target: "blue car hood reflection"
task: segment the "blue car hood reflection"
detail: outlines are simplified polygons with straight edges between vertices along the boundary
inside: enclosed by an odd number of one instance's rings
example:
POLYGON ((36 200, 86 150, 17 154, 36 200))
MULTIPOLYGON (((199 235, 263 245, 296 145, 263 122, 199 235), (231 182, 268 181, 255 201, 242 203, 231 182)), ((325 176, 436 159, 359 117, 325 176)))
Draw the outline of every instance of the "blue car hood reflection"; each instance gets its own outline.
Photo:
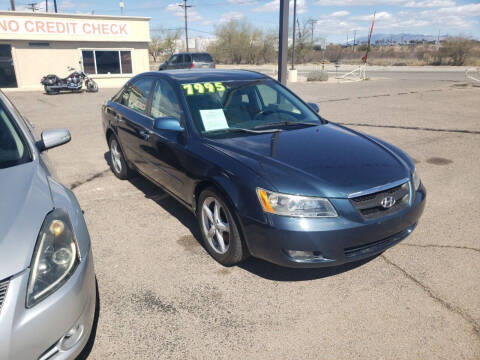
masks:
POLYGON ((409 177, 409 168, 399 155, 372 139, 334 124, 327 124, 314 127, 290 129, 275 133, 248 135, 241 134, 233 137, 221 139, 210 139, 210 145, 244 164, 261 175, 274 186, 276 191, 294 194, 343 198, 353 193, 389 183, 409 177))

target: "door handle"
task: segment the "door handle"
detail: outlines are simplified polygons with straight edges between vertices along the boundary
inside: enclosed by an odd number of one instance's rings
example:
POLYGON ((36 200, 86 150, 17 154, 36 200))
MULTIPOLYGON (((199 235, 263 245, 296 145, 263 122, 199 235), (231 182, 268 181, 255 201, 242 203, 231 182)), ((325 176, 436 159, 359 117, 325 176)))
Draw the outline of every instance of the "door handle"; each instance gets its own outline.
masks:
POLYGON ((141 131, 139 131, 139 133, 142 137, 144 140, 148 140, 150 136, 150 135, 149 131, 143 130, 141 131))

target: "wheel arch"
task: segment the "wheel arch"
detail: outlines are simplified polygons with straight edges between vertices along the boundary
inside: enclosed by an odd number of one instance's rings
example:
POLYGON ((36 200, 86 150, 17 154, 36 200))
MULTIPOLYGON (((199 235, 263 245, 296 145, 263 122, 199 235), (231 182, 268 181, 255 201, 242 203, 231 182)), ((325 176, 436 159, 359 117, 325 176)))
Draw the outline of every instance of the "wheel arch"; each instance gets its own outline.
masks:
POLYGON ((193 194, 193 199, 192 206, 194 214, 198 216, 198 202, 201 192, 208 188, 212 188, 220 193, 225 201, 229 207, 233 217, 237 224, 238 230, 240 233, 245 248, 248 253, 250 253, 247 239, 246 239, 242 221, 241 220, 235 202, 238 202, 239 196, 238 192, 231 183, 227 184, 226 178, 222 177, 212 177, 214 178, 209 178, 199 181, 196 185, 193 194), (229 193, 226 188, 228 187, 232 191, 229 193), (232 199, 231 192, 235 199, 232 199))

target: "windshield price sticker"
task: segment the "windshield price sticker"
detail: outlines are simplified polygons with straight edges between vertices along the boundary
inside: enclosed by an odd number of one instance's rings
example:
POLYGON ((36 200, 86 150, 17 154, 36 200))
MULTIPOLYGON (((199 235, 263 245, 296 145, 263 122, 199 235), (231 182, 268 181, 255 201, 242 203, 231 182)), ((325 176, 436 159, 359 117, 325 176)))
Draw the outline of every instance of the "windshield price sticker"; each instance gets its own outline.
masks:
POLYGON ((185 91, 187 96, 206 94, 218 92, 224 92, 226 89, 222 82, 205 82, 203 83, 199 83, 183 84, 183 88, 185 91))

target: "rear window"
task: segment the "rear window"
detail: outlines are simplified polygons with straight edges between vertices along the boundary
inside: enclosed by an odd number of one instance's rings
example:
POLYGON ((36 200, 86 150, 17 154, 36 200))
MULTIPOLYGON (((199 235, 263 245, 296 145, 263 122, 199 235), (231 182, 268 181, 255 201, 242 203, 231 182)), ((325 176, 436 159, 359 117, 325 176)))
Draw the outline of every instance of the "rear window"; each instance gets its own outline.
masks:
POLYGON ((31 159, 30 153, 16 124, 12 121, 3 107, 2 103, 0 103, 0 169, 1 169, 17 165, 30 161, 31 159))
POLYGON ((197 54, 193 54, 193 61, 198 62, 213 62, 213 59, 209 54, 205 53, 201 53, 197 54))

